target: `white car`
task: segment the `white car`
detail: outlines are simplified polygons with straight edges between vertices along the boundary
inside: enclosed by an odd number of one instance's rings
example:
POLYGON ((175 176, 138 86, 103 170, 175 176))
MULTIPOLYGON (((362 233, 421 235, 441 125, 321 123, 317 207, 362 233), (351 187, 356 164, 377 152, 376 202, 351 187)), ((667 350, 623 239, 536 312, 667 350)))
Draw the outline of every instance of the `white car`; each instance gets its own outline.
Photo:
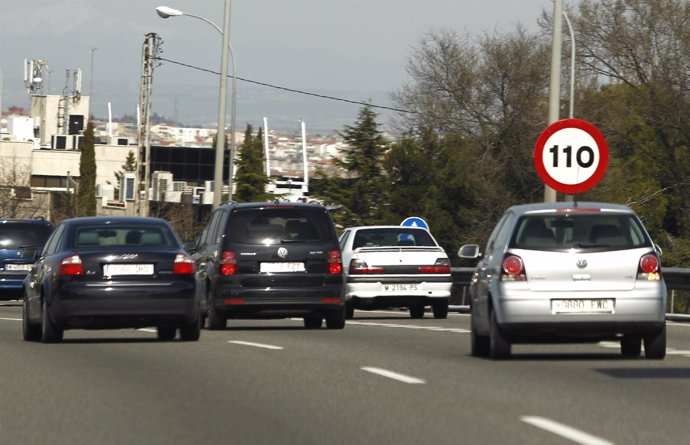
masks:
POLYGON ((446 318, 452 285, 450 263, 447 255, 434 239, 430 232, 422 228, 398 226, 362 226, 348 228, 341 234, 340 241, 346 288, 346 299, 347 317, 352 318, 355 309, 367 310, 394 307, 405 307, 409 308, 411 318, 423 318, 426 306, 431 306, 435 318, 446 318))

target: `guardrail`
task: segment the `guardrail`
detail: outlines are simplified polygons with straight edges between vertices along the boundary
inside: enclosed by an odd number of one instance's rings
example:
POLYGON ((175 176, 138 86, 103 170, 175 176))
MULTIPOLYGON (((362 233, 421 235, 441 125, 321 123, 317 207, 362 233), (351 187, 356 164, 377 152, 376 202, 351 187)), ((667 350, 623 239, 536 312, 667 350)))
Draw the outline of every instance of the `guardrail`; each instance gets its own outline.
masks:
MULTIPOLYGON (((469 300, 468 289, 475 267, 452 267, 451 271, 453 279, 453 285, 451 295, 450 304, 454 310, 463 311, 469 310, 469 300)), ((690 268, 663 268, 662 272, 668 291, 683 290, 690 290, 690 268)), ((681 314, 671 313, 667 315, 667 319, 674 320, 690 321, 690 314, 681 314)))

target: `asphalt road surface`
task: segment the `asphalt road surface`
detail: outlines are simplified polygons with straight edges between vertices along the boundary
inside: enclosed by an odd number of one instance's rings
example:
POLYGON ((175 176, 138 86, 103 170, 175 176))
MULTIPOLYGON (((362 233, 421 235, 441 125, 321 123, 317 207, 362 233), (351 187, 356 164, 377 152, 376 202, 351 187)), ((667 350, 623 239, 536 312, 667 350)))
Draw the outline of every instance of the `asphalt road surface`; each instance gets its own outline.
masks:
POLYGON ((62 344, 25 343, 21 338, 21 307, 15 302, 0 305, 0 370, 3 382, 0 392, 0 444, 462 444, 690 444, 690 324, 668 323, 668 355, 664 361, 621 358, 618 344, 604 343, 581 345, 517 345, 512 360, 498 361, 470 357, 468 315, 452 313, 444 320, 435 320, 428 314, 421 320, 411 320, 405 311, 357 312, 342 331, 304 329, 301 320, 231 320, 226 331, 203 331, 199 342, 158 342, 154 330, 66 331, 62 344))

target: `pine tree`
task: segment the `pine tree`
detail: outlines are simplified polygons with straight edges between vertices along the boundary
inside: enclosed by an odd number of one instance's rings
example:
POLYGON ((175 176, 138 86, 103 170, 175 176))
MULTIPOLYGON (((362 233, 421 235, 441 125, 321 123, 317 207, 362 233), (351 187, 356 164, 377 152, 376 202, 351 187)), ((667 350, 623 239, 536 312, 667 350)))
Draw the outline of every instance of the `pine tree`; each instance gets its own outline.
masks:
POLYGON ((384 173, 383 162, 388 145, 381 132, 376 121, 377 114, 367 104, 360 112, 354 125, 348 125, 341 134, 348 146, 341 150, 342 157, 334 160, 334 165, 344 171, 345 178, 322 176, 321 189, 315 191, 315 195, 323 199, 329 204, 339 205, 341 209, 334 217, 337 222, 350 225, 386 223, 390 218, 386 204, 388 200, 388 179, 384 173))
POLYGON ((269 198, 265 190, 268 183, 268 178, 265 173, 264 164, 264 154, 262 138, 262 129, 260 128, 256 137, 252 135, 252 126, 248 124, 245 134, 245 139, 236 163, 237 169, 234 179, 236 182, 236 190, 233 196, 236 201, 241 202, 247 202, 264 201, 269 198))
POLYGON ((96 176, 95 141, 94 128, 93 124, 90 120, 83 136, 83 144, 80 159, 80 169, 79 167, 80 177, 77 198, 77 216, 96 216, 96 176))

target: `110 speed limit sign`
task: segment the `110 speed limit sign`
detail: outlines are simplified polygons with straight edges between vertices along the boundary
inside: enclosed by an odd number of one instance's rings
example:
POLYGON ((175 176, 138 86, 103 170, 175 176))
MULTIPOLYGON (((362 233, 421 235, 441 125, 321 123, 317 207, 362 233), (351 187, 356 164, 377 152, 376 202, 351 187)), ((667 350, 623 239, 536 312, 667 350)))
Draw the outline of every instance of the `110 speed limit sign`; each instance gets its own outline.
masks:
POLYGON ((582 120, 570 118, 558 121, 552 124, 543 131, 536 142, 534 156, 535 166, 538 174, 545 184, 559 192, 567 194, 574 194, 581 193, 591 188, 602 179, 607 167, 609 156, 608 147, 604 137, 598 129, 590 123, 582 120))

